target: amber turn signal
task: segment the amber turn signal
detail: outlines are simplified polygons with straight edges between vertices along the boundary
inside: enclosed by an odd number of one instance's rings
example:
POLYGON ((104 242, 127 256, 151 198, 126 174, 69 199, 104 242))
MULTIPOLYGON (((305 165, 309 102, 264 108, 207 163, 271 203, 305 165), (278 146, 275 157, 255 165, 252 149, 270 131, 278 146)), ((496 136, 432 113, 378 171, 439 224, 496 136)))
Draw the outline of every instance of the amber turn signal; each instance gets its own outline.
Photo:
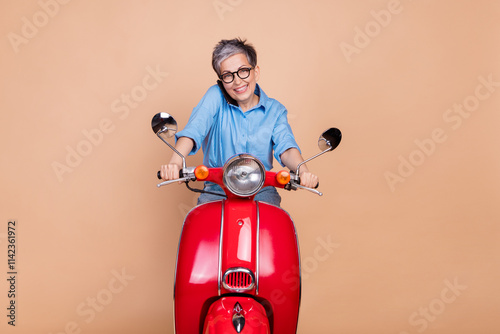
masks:
POLYGON ((284 185, 288 184, 290 180, 290 173, 284 170, 280 171, 276 174, 276 180, 279 184, 284 185))
POLYGON ((209 175, 209 171, 207 167, 203 165, 199 165, 201 166, 196 167, 194 173, 198 181, 199 180, 205 180, 209 175))

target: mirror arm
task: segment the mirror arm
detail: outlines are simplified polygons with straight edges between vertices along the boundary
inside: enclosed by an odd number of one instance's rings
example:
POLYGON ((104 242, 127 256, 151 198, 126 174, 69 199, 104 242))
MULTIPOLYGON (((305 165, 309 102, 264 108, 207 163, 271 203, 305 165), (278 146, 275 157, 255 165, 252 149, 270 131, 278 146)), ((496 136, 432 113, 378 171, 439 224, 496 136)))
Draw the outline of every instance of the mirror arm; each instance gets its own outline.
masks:
POLYGON ((185 157, 177 150, 170 144, 160 136, 161 132, 161 131, 157 133, 157 136, 166 144, 177 154, 182 158, 182 164, 183 170, 187 168, 186 167, 185 157))
POLYGON ((295 172, 296 177, 298 177, 300 173, 299 172, 300 167, 307 162, 308 162, 318 157, 323 154, 332 150, 330 145, 330 147, 323 151, 317 154, 312 157, 309 158, 298 164, 298 165, 295 172))

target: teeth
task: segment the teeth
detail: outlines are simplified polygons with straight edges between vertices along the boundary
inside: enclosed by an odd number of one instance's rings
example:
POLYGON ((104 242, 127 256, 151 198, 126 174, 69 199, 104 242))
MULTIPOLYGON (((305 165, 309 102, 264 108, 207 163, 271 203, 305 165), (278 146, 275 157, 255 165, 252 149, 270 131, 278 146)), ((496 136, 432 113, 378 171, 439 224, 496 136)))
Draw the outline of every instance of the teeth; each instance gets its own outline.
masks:
POLYGON ((246 88, 246 86, 243 87, 235 90, 237 92, 241 92, 245 90, 246 88))

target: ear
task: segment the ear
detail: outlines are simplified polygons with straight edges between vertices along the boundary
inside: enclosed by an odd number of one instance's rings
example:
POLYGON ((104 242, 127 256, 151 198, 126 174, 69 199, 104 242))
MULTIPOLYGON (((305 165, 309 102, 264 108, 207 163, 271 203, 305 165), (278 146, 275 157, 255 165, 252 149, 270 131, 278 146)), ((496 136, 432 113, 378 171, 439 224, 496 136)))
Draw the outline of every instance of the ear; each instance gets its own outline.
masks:
POLYGON ((255 66, 254 70, 255 74, 255 80, 258 81, 260 77, 260 68, 259 66, 255 66))

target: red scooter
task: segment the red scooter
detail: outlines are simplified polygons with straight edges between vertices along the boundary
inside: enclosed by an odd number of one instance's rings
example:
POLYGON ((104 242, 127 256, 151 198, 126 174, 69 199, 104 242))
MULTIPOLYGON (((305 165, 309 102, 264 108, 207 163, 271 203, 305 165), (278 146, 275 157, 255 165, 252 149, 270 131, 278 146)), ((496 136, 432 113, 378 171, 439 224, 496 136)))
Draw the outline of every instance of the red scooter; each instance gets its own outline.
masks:
MULTIPOLYGON (((321 196, 319 191, 301 186, 298 173, 283 171, 276 172, 266 171, 259 159, 247 154, 239 154, 230 159, 222 168, 186 167, 185 158, 166 140, 177 132, 177 124, 173 117, 166 113, 159 113, 153 117, 152 126, 154 133, 181 157, 183 162, 180 178, 159 183, 157 187, 181 181, 187 184, 191 181, 209 181, 219 185, 225 190, 226 198, 196 206, 187 215, 184 222, 179 244, 175 274, 174 303, 175 330, 177 334, 212 333, 268 333, 285 334, 296 333, 301 293, 300 257, 296 229, 288 213, 279 207, 263 202, 254 201, 254 197, 261 188, 271 186, 288 190, 306 189, 321 196)), ((322 133, 318 143, 322 152, 308 159, 304 163, 337 147, 341 140, 341 132, 334 127, 322 133)))

